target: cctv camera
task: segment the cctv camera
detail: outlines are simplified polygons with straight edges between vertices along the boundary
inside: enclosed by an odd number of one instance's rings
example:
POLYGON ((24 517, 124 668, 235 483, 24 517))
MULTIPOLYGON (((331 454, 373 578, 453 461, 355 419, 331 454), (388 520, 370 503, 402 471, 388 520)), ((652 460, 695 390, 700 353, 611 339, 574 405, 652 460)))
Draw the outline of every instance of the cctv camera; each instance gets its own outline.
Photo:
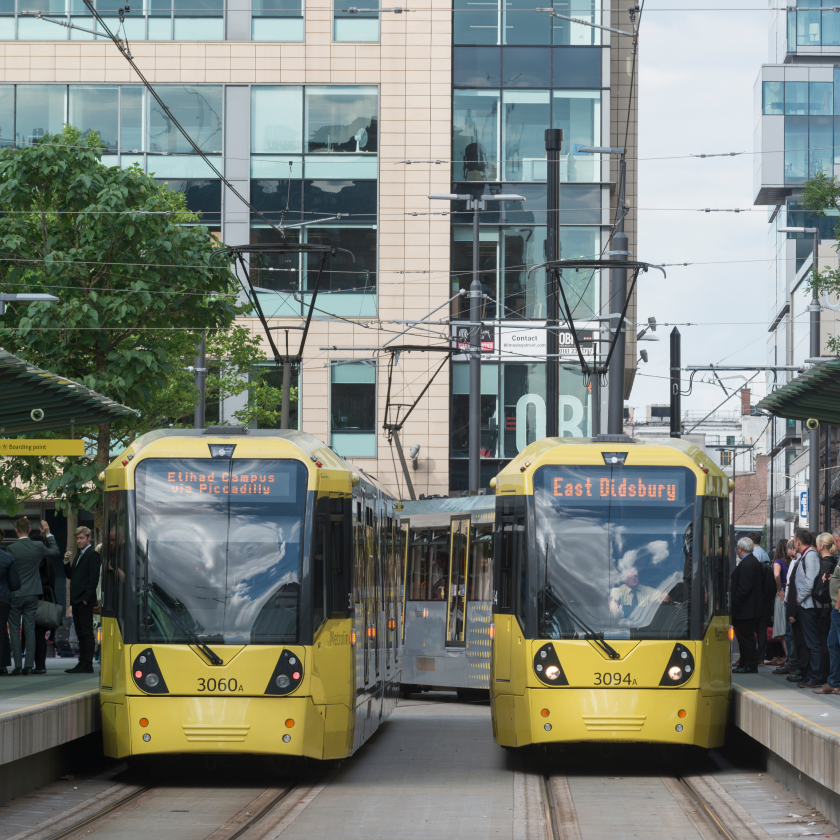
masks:
POLYGON ((417 459, 420 449, 420 444, 415 444, 411 447, 410 454, 410 458, 413 460, 417 459))
POLYGON ((818 429, 820 424, 818 419, 814 418, 810 418, 805 421, 805 428, 809 431, 814 431, 818 429))
POLYGON ((30 416, 33 421, 38 422, 42 421, 45 417, 45 413, 41 408, 36 408, 31 411, 30 416))

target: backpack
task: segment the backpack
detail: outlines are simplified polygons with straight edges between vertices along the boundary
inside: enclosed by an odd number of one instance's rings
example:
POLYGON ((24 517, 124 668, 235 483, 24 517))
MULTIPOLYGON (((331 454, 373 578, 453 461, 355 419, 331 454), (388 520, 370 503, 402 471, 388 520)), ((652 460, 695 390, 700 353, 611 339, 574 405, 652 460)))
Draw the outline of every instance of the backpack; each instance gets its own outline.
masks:
POLYGON ((776 581, 774 573, 774 566, 773 562, 766 562, 762 561, 760 564, 762 568, 762 583, 763 605, 768 614, 771 615, 774 609, 774 602, 777 592, 776 581))
POLYGON ((825 558, 820 558, 820 567, 814 581, 811 595, 816 605, 827 606, 831 603, 829 588, 829 580, 823 581, 823 575, 827 575, 830 578, 837 564, 837 559, 830 557, 825 558))

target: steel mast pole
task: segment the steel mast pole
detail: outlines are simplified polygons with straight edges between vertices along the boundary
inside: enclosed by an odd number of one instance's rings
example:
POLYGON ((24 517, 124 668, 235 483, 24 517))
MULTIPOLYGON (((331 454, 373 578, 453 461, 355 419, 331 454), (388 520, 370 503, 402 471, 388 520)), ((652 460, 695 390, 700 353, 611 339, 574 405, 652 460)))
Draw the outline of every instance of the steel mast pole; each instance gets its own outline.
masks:
MULTIPOLYGON (((809 432, 809 445, 810 449, 809 458, 809 486, 808 525, 810 531, 818 532, 820 523, 820 455, 819 451, 820 441, 820 429, 818 428, 809 432)), ((810 354, 812 359, 820 358, 821 352, 820 327, 820 306, 817 294, 819 230, 817 226, 814 230, 813 251, 813 297, 809 307, 810 315, 810 354)))
POLYGON ((681 438, 681 334, 677 327, 674 327, 670 335, 670 438, 681 438))
POLYGON ((206 334, 202 333, 201 339, 196 348, 197 354, 195 358, 194 373, 194 380, 195 386, 199 393, 198 399, 195 405, 194 414, 194 428, 202 430, 205 426, 206 402, 206 334))
POLYGON ((627 270, 625 264, 629 255, 628 238, 624 230, 626 165, 623 154, 620 161, 619 190, 617 210, 618 219, 616 232, 613 237, 611 257, 617 266, 612 269, 611 298, 612 312, 619 313, 612 323, 616 342, 609 369, 608 434, 623 434, 624 374, 626 333, 624 321, 621 316, 626 299, 626 284, 627 270))
MULTIPOLYGON (((547 330, 546 345, 546 437, 559 437, 559 338, 557 329, 559 325, 559 304, 557 294, 558 273, 556 267, 548 266, 546 272, 547 330)), ((560 205, 560 152, 562 147, 563 133, 562 129, 546 129, 544 133, 547 163, 547 208, 546 259, 549 263, 559 259, 560 205)))
POLYGON ((468 207, 473 210, 473 239, 472 280, 470 288, 470 350, 469 373, 470 386, 469 405, 469 429, 468 450, 469 458, 468 475, 469 479, 468 486, 470 495, 476 495, 480 487, 481 394, 481 329, 482 291, 479 275, 479 234, 480 212, 485 206, 484 200, 474 197, 469 200, 468 207))

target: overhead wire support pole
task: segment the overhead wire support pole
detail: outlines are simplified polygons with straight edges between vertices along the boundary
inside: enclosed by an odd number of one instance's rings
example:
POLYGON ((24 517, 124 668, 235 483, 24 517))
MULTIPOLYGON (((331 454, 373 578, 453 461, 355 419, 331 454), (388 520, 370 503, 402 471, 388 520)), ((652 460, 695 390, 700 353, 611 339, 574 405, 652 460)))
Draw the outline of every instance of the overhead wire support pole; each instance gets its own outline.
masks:
MULTIPOLYGON (((546 269, 547 332, 546 341, 547 360, 546 373, 546 399, 547 403, 546 424, 546 437, 553 438, 559 436, 559 367, 555 362, 548 363, 548 358, 554 358, 559 350, 559 336, 556 327, 559 327, 559 305, 557 296, 559 280, 557 269, 552 266, 546 269)), ((550 263, 560 258, 559 233, 560 229, 560 155, 563 139, 563 129, 545 129, 544 135, 547 163, 547 209, 546 260, 550 263)))
MULTIPOLYGON (((625 231, 624 219, 626 214, 625 204, 626 168, 625 155, 620 158, 620 169, 617 213, 618 217, 617 229, 612 240, 613 248, 610 255, 616 267, 612 269, 611 302, 625 313, 629 300, 627 293, 627 264, 630 254, 628 249, 629 241, 625 231)), ((622 317, 612 327, 616 332, 615 350, 609 372, 608 433, 614 435, 623 433, 624 386, 625 382, 624 372, 625 362, 626 328, 622 317)))
POLYGON ((346 253, 355 264, 355 257, 350 251, 332 246, 285 242, 287 243, 255 244, 225 247, 213 252, 211 259, 221 252, 238 260, 241 265, 248 284, 248 296, 252 301, 272 351, 276 365, 283 364, 283 393, 281 403, 281 429, 288 429, 290 411, 291 367, 293 363, 300 363, 311 322, 327 256, 334 256, 339 252, 346 253), (282 327, 286 332, 286 355, 281 355, 275 343, 260 303, 258 295, 243 257, 246 254, 311 253, 320 254, 315 285, 312 291, 307 317, 303 325, 282 327), (301 330, 302 334, 297 353, 291 356, 288 347, 288 330, 301 330))
POLYGON ((206 332, 202 332, 200 341, 196 348, 197 352, 195 360, 195 385, 198 391, 198 398, 195 406, 194 415, 194 428, 202 430, 205 426, 206 402, 206 332))

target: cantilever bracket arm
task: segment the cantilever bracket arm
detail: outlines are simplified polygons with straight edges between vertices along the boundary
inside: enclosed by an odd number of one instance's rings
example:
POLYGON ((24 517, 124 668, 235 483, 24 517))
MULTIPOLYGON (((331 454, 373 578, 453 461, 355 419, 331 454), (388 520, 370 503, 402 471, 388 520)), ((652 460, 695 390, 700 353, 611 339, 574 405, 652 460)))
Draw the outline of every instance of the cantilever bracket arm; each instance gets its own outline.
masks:
POLYGON ((528 276, 536 270, 543 268, 556 268, 562 271, 563 269, 580 270, 589 268, 596 269, 625 268, 645 272, 653 268, 660 270, 666 278, 668 276, 662 266, 639 261, 624 260, 620 261, 609 259, 591 259, 565 260, 561 259, 534 265, 528 270, 528 276))

